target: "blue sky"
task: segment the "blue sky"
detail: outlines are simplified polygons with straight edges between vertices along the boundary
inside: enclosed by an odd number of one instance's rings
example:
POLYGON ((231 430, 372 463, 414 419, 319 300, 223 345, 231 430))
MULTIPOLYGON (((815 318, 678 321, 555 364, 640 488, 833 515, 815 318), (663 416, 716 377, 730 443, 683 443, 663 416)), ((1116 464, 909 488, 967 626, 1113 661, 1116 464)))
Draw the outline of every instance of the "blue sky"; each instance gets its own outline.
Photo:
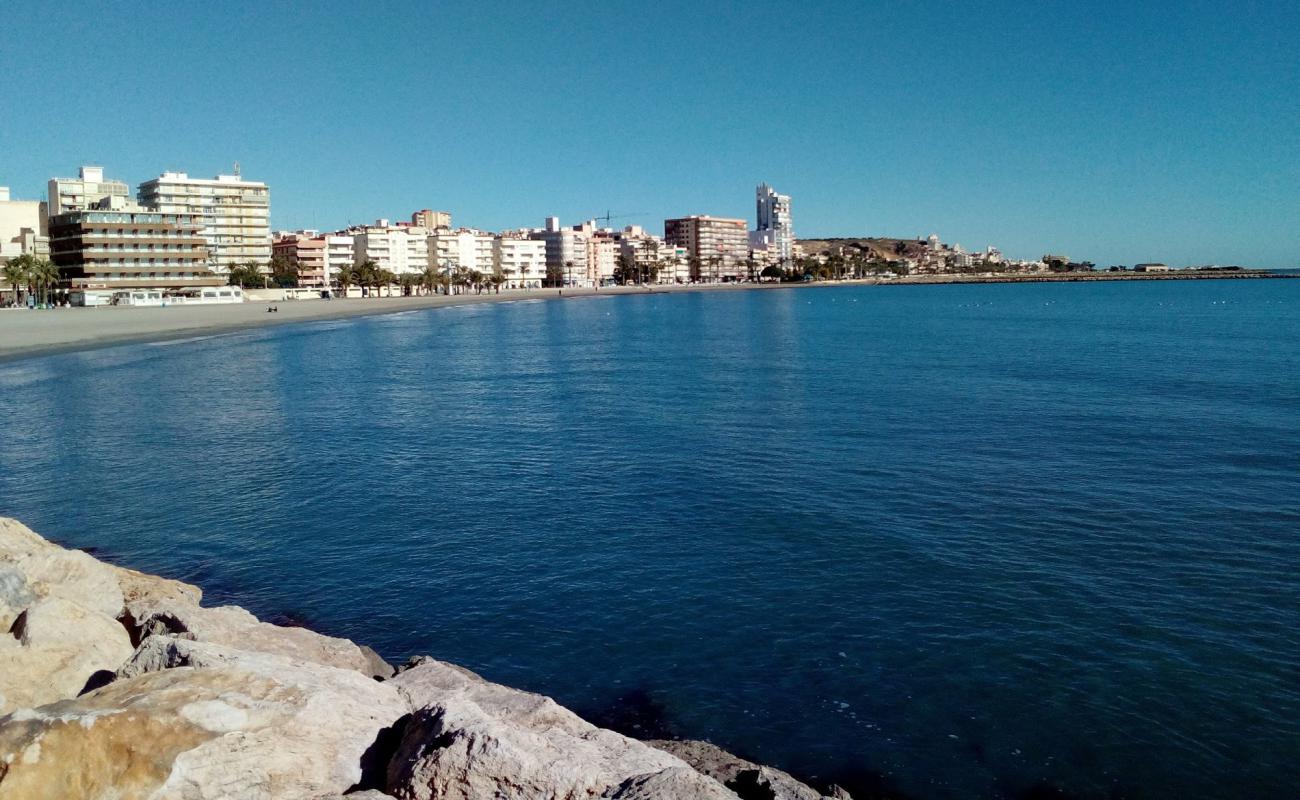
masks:
POLYGON ((974 249, 992 243, 1020 258, 1058 251, 1104 264, 1149 261, 1300 267, 1300 3, 1117 2, 791 3, 304 3, 43 3, 9 0, 0 7, 0 179, 18 197, 42 197, 46 180, 92 162, 133 185, 170 168, 208 177, 240 161, 245 175, 271 184, 274 228, 332 228, 430 207, 452 211, 455 223, 493 229, 538 224, 551 213, 569 224, 608 210, 659 231, 664 217, 695 213, 753 217, 753 187, 763 179, 793 196, 797 235, 939 235, 974 249))

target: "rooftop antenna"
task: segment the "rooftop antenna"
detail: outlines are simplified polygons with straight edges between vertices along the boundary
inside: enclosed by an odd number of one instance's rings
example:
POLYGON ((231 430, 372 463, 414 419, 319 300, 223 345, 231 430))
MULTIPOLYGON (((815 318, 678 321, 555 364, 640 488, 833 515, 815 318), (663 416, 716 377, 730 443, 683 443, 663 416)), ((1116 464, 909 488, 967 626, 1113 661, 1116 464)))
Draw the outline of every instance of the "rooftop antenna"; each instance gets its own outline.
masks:
POLYGON ((238 161, 234 161, 234 176, 237 178, 241 176, 240 165, 238 161))

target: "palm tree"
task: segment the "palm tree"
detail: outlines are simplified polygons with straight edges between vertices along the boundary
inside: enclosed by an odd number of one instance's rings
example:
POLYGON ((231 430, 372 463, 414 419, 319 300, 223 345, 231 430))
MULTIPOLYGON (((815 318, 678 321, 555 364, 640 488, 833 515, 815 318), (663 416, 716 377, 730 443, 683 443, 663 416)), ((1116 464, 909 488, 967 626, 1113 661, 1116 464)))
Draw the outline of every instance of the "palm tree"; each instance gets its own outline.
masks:
POLYGON ((439 272, 436 267, 429 265, 419 275, 420 284, 432 295, 436 293, 436 287, 440 282, 440 277, 439 272))
POLYGON ((348 288, 357 282, 357 278, 354 267, 350 266, 343 266, 338 271, 336 275, 336 280, 341 290, 344 297, 346 298, 348 288))
POLYGON ((29 278, 33 285, 40 293, 40 301, 42 305, 49 304, 50 289, 56 287, 60 279, 60 274, 57 268, 47 259, 36 259, 30 270, 29 278))
POLYGON ((722 262, 722 257, 716 254, 709 257, 708 260, 711 282, 717 282, 719 278, 720 269, 722 262))
POLYGON ((10 286, 14 296, 14 305, 20 305, 20 291, 29 284, 31 267, 37 260, 33 255, 24 253, 11 259, 0 268, 0 274, 10 286))

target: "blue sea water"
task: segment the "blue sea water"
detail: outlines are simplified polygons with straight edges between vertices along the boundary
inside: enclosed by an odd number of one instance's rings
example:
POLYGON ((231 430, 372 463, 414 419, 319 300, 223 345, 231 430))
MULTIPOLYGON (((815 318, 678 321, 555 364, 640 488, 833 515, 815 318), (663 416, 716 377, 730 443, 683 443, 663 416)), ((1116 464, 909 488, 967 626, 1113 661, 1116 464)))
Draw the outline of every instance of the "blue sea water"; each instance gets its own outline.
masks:
POLYGON ((370 643, 392 660, 425 652, 535 691, 632 732, 699 737, 804 775, 911 798, 1027 797, 1295 798, 1300 765, 1300 280, 865 287, 608 297, 467 307, 250 331, 192 342, 127 346, 0 365, 0 510, 61 541, 143 569, 201 583, 209 597, 370 643))

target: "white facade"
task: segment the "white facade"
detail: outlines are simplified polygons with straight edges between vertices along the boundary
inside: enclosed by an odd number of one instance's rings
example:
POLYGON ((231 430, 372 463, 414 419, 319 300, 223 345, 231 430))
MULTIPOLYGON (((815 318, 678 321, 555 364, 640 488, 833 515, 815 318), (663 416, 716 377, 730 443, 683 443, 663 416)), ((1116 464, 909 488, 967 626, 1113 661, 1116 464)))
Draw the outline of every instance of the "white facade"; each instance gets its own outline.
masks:
POLYGON ((795 241, 792 223, 790 196, 778 194, 772 187, 763 182, 756 189, 757 220, 756 233, 767 234, 767 246, 763 248, 766 252, 767 257, 784 263, 792 260, 795 241))
POLYGON ((438 232, 428 236, 430 262, 437 266, 440 271, 457 267, 472 271, 477 271, 486 276, 494 273, 494 239, 492 235, 478 231, 462 230, 438 232))
POLYGON ((685 283, 689 282, 688 258, 686 249, 665 243, 660 237, 648 234, 638 227, 628 227, 619 237, 620 256, 630 260, 647 274, 655 274, 655 282, 662 284, 685 283))
POLYGON ((493 242, 493 250, 495 269, 499 271, 505 279, 504 288, 516 289, 525 288, 540 288, 546 277, 546 257, 545 242, 540 240, 503 237, 496 237, 493 242))
POLYGON ((574 229, 562 229, 557 218, 547 217, 545 230, 533 232, 531 238, 545 242, 546 260, 548 268, 556 270, 560 274, 564 286, 592 286, 592 280, 588 267, 588 232, 574 229))
POLYGON ((333 285, 336 281, 340 270, 355 265, 355 249, 353 235, 345 233, 325 234, 325 281, 327 286, 333 285))
POLYGON ((357 230, 352 233, 354 252, 354 263, 359 264, 372 260, 378 268, 390 271, 397 275, 422 273, 429 264, 429 245, 426 229, 416 227, 390 227, 378 224, 357 230))
POLYGON ((48 201, 49 215, 53 216, 71 211, 88 210, 104 204, 110 207, 120 207, 128 201, 130 193, 126 182, 111 180, 105 182, 102 167, 83 166, 79 170, 78 178, 51 178, 48 183, 48 201))
POLYGON ((252 261, 264 269, 271 258, 272 241, 269 223, 269 189, 265 183, 244 180, 238 175, 219 175, 212 179, 195 179, 182 172, 165 172, 159 177, 140 184, 138 194, 139 203, 166 213, 197 213, 202 215, 204 225, 202 233, 208 245, 209 265, 214 272, 225 275, 231 267, 252 261))
POLYGON ((0 187, 0 265, 19 255, 29 254, 44 257, 49 254, 46 205, 41 201, 11 200, 8 187, 0 187))

